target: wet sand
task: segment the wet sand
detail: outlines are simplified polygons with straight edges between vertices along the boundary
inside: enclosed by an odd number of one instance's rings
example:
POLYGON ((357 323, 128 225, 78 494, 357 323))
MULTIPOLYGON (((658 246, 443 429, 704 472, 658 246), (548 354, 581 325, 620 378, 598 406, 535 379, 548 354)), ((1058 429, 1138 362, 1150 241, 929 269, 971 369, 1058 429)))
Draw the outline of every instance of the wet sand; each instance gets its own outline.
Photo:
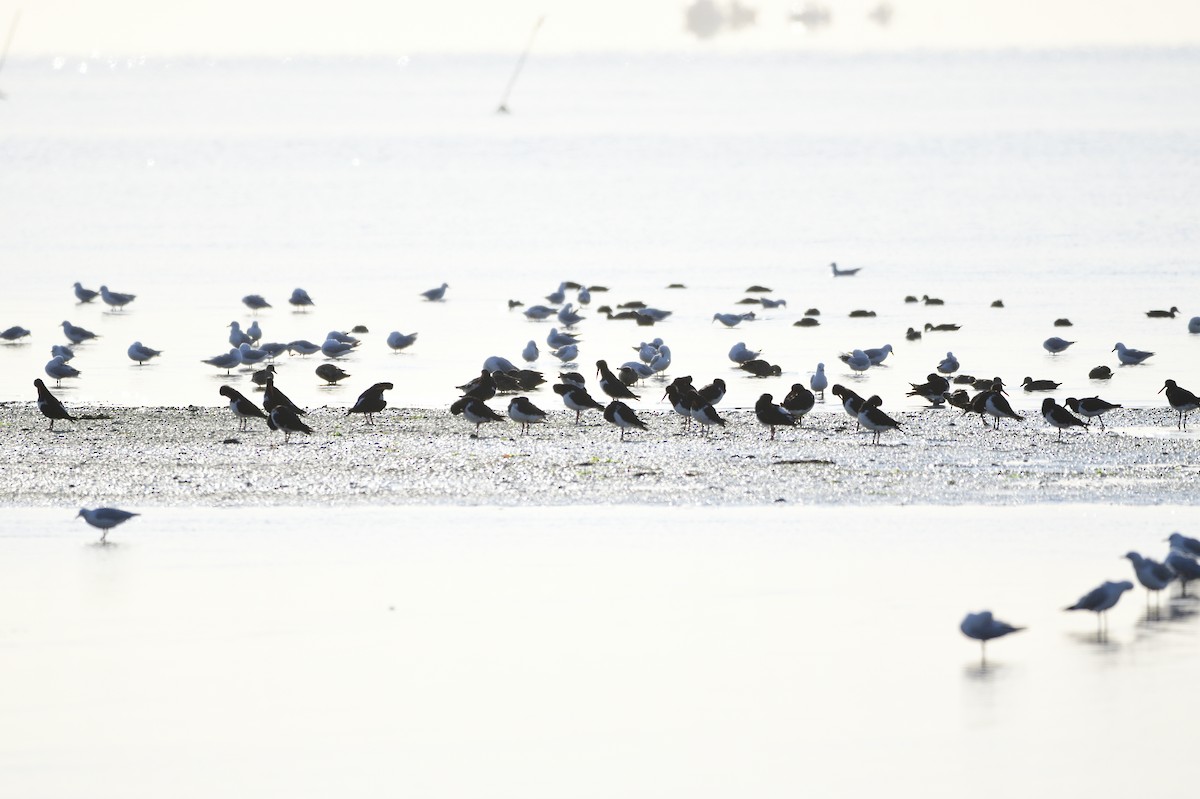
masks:
POLYGON ((515 423, 485 425, 476 439, 469 424, 441 409, 387 409, 374 427, 338 408, 316 408, 306 417, 315 432, 286 443, 259 421, 243 434, 226 408, 76 408, 80 422, 58 422, 53 433, 30 402, 0 405, 0 504, 15 506, 92 505, 389 505, 436 504, 505 506, 591 504, 756 505, 775 502, 856 505, 864 503, 1002 505, 1055 502, 1195 505, 1200 464, 1200 434, 1178 431, 1169 409, 1122 409, 1106 415, 1108 429, 1070 430, 1059 443, 1056 431, 1032 415, 993 431, 951 409, 895 414, 905 430, 885 434, 879 447, 847 417, 828 405, 806 418, 803 428, 780 429, 772 442, 749 410, 726 410, 727 426, 708 435, 681 432, 679 417, 668 411, 638 411, 651 427, 620 440, 618 431, 593 411, 578 428, 561 409, 524 437, 515 423))

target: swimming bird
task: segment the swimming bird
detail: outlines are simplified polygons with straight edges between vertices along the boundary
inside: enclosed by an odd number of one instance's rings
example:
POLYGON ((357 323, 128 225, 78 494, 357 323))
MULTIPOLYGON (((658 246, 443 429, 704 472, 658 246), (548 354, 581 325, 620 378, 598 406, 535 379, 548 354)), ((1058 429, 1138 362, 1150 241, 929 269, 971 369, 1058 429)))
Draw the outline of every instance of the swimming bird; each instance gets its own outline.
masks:
POLYGON ((242 363, 241 356, 241 352, 238 348, 233 348, 226 354, 214 356, 211 358, 202 360, 203 363, 222 369, 226 370, 227 374, 234 368, 238 366, 242 363))
POLYGON ((1159 604, 1158 596, 1160 592, 1168 586, 1175 576, 1171 569, 1164 564, 1152 559, 1144 557, 1137 552, 1131 551, 1123 556, 1131 562, 1138 582, 1147 589, 1147 609, 1150 605, 1150 595, 1154 594, 1156 608, 1159 604))
POLYGON ((707 402, 699 393, 694 392, 688 395, 686 402, 691 418, 700 424, 703 431, 707 435, 713 425, 724 427, 727 421, 721 417, 711 403, 707 402))
POLYGON ((1178 386, 1174 380, 1167 379, 1158 393, 1166 392, 1166 397, 1169 404, 1178 414, 1177 426, 1186 431, 1186 415, 1200 407, 1200 398, 1191 392, 1178 386))
POLYGON ((855 309, 848 314, 849 318, 872 318, 877 315, 875 311, 871 310, 855 309))
POLYGON ((298 310, 302 310, 316 304, 305 290, 301 288, 295 288, 289 298, 288 302, 298 310))
POLYGON ((715 313, 712 318, 714 321, 718 321, 727 327, 734 327, 746 319, 742 314, 726 313, 715 313))
POLYGON ((109 291, 106 285, 100 285, 99 290, 103 302, 111 307, 115 310, 120 310, 135 299, 137 295, 109 291))
POLYGON ((822 362, 817 364, 816 370, 810 379, 809 385, 812 390, 819 394, 821 400, 824 401, 824 392, 828 385, 828 380, 824 370, 824 363, 822 362))
POLYGON ((1129 581, 1107 581, 1080 598, 1075 604, 1064 609, 1068 611, 1083 610, 1089 610, 1097 614, 1098 634, 1104 625, 1106 611, 1115 606, 1124 592, 1133 589, 1134 585, 1129 581))
POLYGON ((99 294, 99 292, 82 287, 81 282, 74 282, 74 292, 79 304, 92 302, 99 294))
POLYGON ((54 356, 44 367, 45 373, 56 381, 56 386, 61 386, 61 379, 75 378, 80 376, 81 372, 65 362, 62 356, 54 356))
POLYGON ((230 386, 224 385, 219 390, 219 394, 229 399, 230 410, 239 421, 239 432, 246 431, 249 420, 255 418, 267 420, 267 415, 252 401, 230 386))
POLYGON ((980 641, 981 645, 981 662, 986 661, 986 642, 1026 628, 1017 627, 994 618, 992 612, 987 610, 976 613, 968 613, 960 624, 960 631, 969 638, 980 641))
POLYGON ((922 332, 918 331, 911 327, 909 327, 906 332, 905 336, 907 341, 914 341, 922 339, 922 332))
POLYGON ((759 359, 754 359, 740 364, 740 369, 750 373, 757 377, 762 378, 781 375, 782 371, 781 366, 759 359))
POLYGON ((548 307, 541 305, 535 305, 527 308, 522 312, 528 319, 540 321, 556 314, 558 309, 548 307))
POLYGON ((879 445, 882 432, 893 429, 900 429, 900 424, 885 413, 880 408, 881 400, 874 396, 863 402, 857 417, 860 424, 873 432, 873 445, 879 445))
POLYGON ((557 318, 560 324, 567 328, 571 328, 585 319, 576 312, 572 303, 567 303, 561 307, 557 314, 557 318))
POLYGON ((1058 429, 1058 440, 1062 442, 1062 430, 1075 426, 1087 428, 1087 424, 1056 403, 1053 398, 1047 397, 1043 401, 1041 410, 1043 417, 1047 423, 1058 429))
POLYGON ((906 393, 906 396, 917 396, 927 400, 932 406, 941 406, 946 400, 945 396, 950 387, 949 381, 935 373, 928 373, 926 382, 922 384, 910 384, 912 390, 906 393))
POLYGON ((70 415, 62 404, 46 387, 43 381, 39 378, 34 380, 34 385, 38 392, 37 407, 44 416, 50 420, 49 430, 52 431, 55 420, 63 420, 76 421, 76 417, 70 415))
MULTIPOLYGON (((335 385, 337 382, 351 376, 333 363, 324 363, 315 368, 315 374, 323 380, 325 380, 327 385, 335 385)), ((256 377, 261 373, 255 373, 256 377)), ((265 385, 265 378, 262 384, 265 385)), ((268 367, 269 369, 274 367, 268 367)))
POLYGON ((30 335, 32 332, 18 325, 19 326, 13 326, 1 332, 0 333, 0 339, 10 342, 30 335))
POLYGON ((268 424, 271 429, 282 431, 285 437, 285 444, 289 443, 290 435, 296 433, 303 433, 309 436, 314 430, 300 419, 294 410, 286 405, 281 404, 276 406, 270 411, 268 424))
POLYGON ((83 517, 88 524, 102 530, 100 544, 107 544, 106 537, 109 530, 140 514, 109 507, 102 507, 93 509, 80 509, 76 518, 83 517))
POLYGON ((856 348, 851 354, 840 356, 849 368, 858 373, 868 370, 872 365, 871 361, 864 351, 856 348))
POLYGON ((300 339, 289 342, 288 347, 289 352, 300 354, 302 357, 311 355, 321 350, 321 346, 307 340, 300 339))
POLYGON ((79 344, 87 340, 99 337, 90 331, 78 326, 73 325, 68 321, 62 321, 62 327, 65 335, 72 344, 79 344))
POLYGON ((1117 342, 1112 351, 1117 352, 1119 361, 1124 365, 1137 365, 1142 363, 1156 353, 1148 352, 1126 347, 1123 343, 1117 342))
POLYGON ((1100 420, 1101 430, 1104 430, 1103 414, 1123 406, 1119 404, 1113 404, 1097 397, 1079 399, 1070 397, 1065 400, 1065 405, 1071 410, 1080 416, 1090 420, 1096 418, 1100 420))
POLYGON ((1057 354, 1063 352, 1070 346, 1077 342, 1065 340, 1059 337, 1050 337, 1043 342, 1043 346, 1050 354, 1057 354))
POLYGON ((951 332, 961 329, 961 325, 950 323, 945 323, 934 325, 930 323, 926 323, 924 327, 925 331, 951 332))
POLYGON ((561 396, 565 405, 568 409, 576 412, 575 424, 578 425, 583 411, 591 409, 603 411, 605 406, 599 403, 582 387, 566 383, 554 385, 553 390, 561 396))
POLYGON ((603 392, 613 399, 640 399, 640 396, 635 394, 613 374, 604 360, 598 360, 596 364, 600 387, 603 392))
POLYGON ((483 401, 470 396, 464 396, 451 405, 450 411, 454 415, 461 415, 470 423, 475 425, 476 429, 474 436, 478 437, 480 425, 487 423, 504 421, 504 417, 498 414, 483 401))
POLYGON ((856 268, 844 269, 839 268, 835 262, 830 264, 833 277, 848 276, 852 276, 856 274, 860 271, 861 267, 856 268))
POLYGON ((521 354, 523 359, 528 363, 535 362, 539 356, 539 351, 535 340, 529 340, 521 354))
POLYGON ((998 430, 1000 420, 1005 418, 1017 420, 1023 420, 1024 417, 1014 412, 1004 395, 1002 382, 996 377, 993 382, 993 389, 982 392, 973 399, 971 410, 994 417, 993 428, 998 430))
POLYGON ((275 385, 273 379, 268 379, 264 387, 263 406, 265 411, 269 414, 277 407, 283 407, 288 409, 294 414, 298 416, 306 415, 306 412, 298 406, 280 390, 275 385))
POLYGON ((1104 380, 1111 379, 1113 374, 1111 368, 1102 364, 1090 370, 1088 375, 1089 379, 1104 380))
POLYGON ((1061 383, 1048 380, 1034 380, 1027 375, 1022 381, 1022 385, 1025 391, 1029 392, 1036 391, 1053 391, 1059 387, 1061 383))
POLYGON ((1178 307, 1172 306, 1169 311, 1159 310, 1152 310, 1145 312, 1147 317, 1152 318, 1174 318, 1179 311, 1178 307))
POLYGON ((261 295, 255 294, 250 294, 242 297, 241 302, 253 311, 261 310, 272 307, 270 303, 265 300, 261 295))
POLYGON ((790 413, 796 420, 798 426, 802 426, 802 418, 811 411, 815 405, 815 395, 800 383, 794 383, 789 392, 780 404, 782 408, 790 413))
POLYGON ((387 338, 387 345, 394 351, 400 351, 410 346, 416 341, 418 334, 415 332, 411 334, 403 334, 398 331, 392 331, 387 338))
POLYGON ((1172 549, 1163 564, 1172 571, 1181 584, 1181 596, 1187 596, 1187 583, 1200 579, 1200 563, 1193 557, 1172 549))
POLYGON ((421 292, 421 296, 425 297, 426 301, 442 301, 444 298, 446 290, 448 287, 448 283, 443 283, 438 287, 421 292))
POLYGON ((1200 334, 1200 316, 1196 316, 1191 318, 1188 323, 1188 332, 1194 334, 1200 334))
POLYGON ((943 374, 952 374, 960 368, 960 364, 958 360, 952 352, 947 352, 945 357, 937 366, 937 371, 943 374))
POLYGON ((819 320, 811 317, 805 317, 793 323, 793 326, 802 327, 812 327, 819 326, 819 320))
POLYGON ((145 346, 139 341, 134 341, 127 350, 127 354, 130 359, 137 362, 140 367, 147 361, 162 354, 162 352, 145 346))
POLYGON ((753 351, 748 348, 745 343, 738 341, 730 350, 728 354, 729 359, 738 365, 747 361, 756 359, 761 353, 761 351, 753 351))
POLYGON ((347 412, 347 416, 351 413, 364 413, 368 425, 374 425, 373 415, 386 409, 387 403, 383 396, 383 391, 393 389, 393 384, 389 382, 381 382, 373 385, 361 393, 353 406, 347 412))
POLYGON ((604 409, 603 415, 605 420, 617 426, 620 430, 620 440, 624 441, 626 429, 647 429, 647 425, 637 417, 636 413, 624 403, 615 399, 604 409))
POLYGON ((535 406, 528 398, 522 396, 511 399, 507 409, 508 417, 521 424, 522 435, 527 434, 531 424, 544 423, 547 416, 546 412, 535 406))
POLYGON ((773 402, 773 396, 767 392, 760 396, 755 405, 755 412, 757 420, 763 425, 770 429, 769 440, 774 440, 776 426, 795 426, 797 422, 796 418, 789 412, 773 402))
POLYGON ((760 303, 764 309, 774 309, 780 307, 786 307, 787 303, 785 299, 772 299, 764 297, 760 299, 760 303))

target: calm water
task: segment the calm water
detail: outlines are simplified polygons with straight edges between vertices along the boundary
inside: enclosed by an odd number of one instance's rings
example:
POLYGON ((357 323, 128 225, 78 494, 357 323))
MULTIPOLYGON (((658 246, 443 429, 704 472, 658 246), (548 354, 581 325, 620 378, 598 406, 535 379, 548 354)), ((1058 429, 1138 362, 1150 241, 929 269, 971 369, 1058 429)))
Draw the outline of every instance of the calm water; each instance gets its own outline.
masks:
MULTIPOLYGON (((66 318, 104 336, 77 352, 83 378, 62 392, 68 403, 218 405, 222 374, 198 361, 225 351, 228 322, 251 320, 239 297, 260 292, 277 306, 259 316, 267 340, 322 339, 327 330, 367 324, 366 345, 343 367, 355 377, 342 389, 322 390, 312 372, 317 362, 284 359, 278 382, 302 405, 349 403, 368 382, 394 381, 393 405, 444 407, 489 354, 517 359, 526 340, 543 341, 550 324, 531 324, 505 308, 510 297, 533 304, 565 278, 612 287, 592 304, 639 299, 676 313, 653 331, 592 318, 582 324, 582 362, 627 360, 638 342, 658 334, 673 348, 677 374, 731 377, 725 352, 741 339, 786 369, 780 380, 735 380, 728 403, 748 406, 764 390, 780 394, 824 360, 837 380, 836 355, 850 348, 896 345, 892 366, 860 381, 890 407, 920 407, 901 393, 953 349, 967 372, 1018 384, 1025 375, 1064 381, 1062 396, 1096 393, 1130 405, 1161 405, 1154 393, 1168 376, 1195 390, 1199 337, 1186 334, 1186 318, 1200 313, 1200 236, 1193 217, 1200 204, 1200 51, 1181 50, 864 56, 641 57, 533 58, 503 118, 492 113, 511 66, 510 58, 307 61, 17 61, 5 70, 0 120, 2 328, 17 323, 35 331, 27 345, 0 347, 0 400, 27 400, 66 318), (712 313, 730 311, 749 283, 772 285, 789 306, 733 332, 711 322, 712 313), (73 304, 74 281, 139 294, 124 315, 73 304), (1146 367, 1122 370, 1110 384, 1089 384, 1088 369, 1115 362, 1115 341, 1159 353, 1146 367), (1076 347, 1054 360, 1039 347, 1059 316, 1071 317, 1076 347), (124 352, 135 338, 168 353, 151 367, 134 369, 124 352), (928 322, 962 323, 963 331, 905 343, 904 330, 928 322), (421 332, 417 347, 393 357, 382 340, 391 329, 421 332), (296 285, 306 287, 319 304, 311 314, 292 314, 284 299, 296 285), (810 305, 822 309, 823 327, 806 331, 790 326, 810 305), (445 281, 452 285, 445 305, 421 303, 417 293, 445 281), (903 304, 909 293, 944 297, 941 310, 903 304), (857 278, 831 280, 827 263, 864 267, 857 278), (1146 320, 1144 309, 1180 306, 1180 320, 1146 320), (847 320, 856 307, 877 311, 874 320, 847 320)), ((545 353, 536 366, 550 373, 558 364, 545 353)))

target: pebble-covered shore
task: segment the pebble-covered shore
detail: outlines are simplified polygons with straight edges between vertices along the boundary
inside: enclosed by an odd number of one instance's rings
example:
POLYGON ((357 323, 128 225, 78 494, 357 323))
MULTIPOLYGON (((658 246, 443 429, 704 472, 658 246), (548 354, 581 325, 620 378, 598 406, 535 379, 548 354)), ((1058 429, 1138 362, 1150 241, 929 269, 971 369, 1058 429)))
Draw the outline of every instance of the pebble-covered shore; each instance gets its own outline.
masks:
POLYGON ((749 410, 725 410, 728 426, 709 435, 681 434, 680 419, 669 411, 639 411, 651 427, 620 442, 618 431, 592 412, 578 428, 562 410, 524 437, 515 423, 485 425, 476 439, 469 424, 441 409, 387 409, 373 427, 337 408, 314 409, 307 418, 316 433, 294 437, 289 445, 259 421, 243 434, 226 408, 76 408, 80 422, 58 422, 53 433, 31 402, 0 404, 0 504, 10 506, 95 505, 335 505, 382 504, 536 505, 627 504, 754 505, 776 502, 828 504, 1014 504, 1056 502, 1189 505, 1200 501, 1200 433, 1179 432, 1170 409, 1121 409, 1106 416, 1107 430, 1070 431, 1061 443, 1039 416, 1004 424, 999 431, 986 430, 977 419, 948 409, 896 414, 905 431, 886 434, 879 447, 846 416, 833 412, 814 413, 802 428, 780 429, 772 442, 749 410))

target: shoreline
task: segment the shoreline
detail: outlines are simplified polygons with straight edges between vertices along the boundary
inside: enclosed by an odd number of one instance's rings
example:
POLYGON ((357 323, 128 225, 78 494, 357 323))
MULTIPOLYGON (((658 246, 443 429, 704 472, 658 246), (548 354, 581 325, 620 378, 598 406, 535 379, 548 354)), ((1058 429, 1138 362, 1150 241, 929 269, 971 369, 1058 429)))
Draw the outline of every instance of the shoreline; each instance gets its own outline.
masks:
POLYGON ((886 433, 879 447, 845 415, 827 412, 809 415, 803 428, 779 429, 774 442, 748 409, 727 409, 728 426, 707 436, 681 432, 679 417, 668 410, 637 411, 651 427, 620 440, 618 430, 591 412, 577 428, 568 411, 551 411, 551 420, 521 437, 517 423, 485 425, 476 439, 469 424, 442 409, 386 409, 373 427, 337 408, 313 409, 306 418, 315 431, 311 437, 297 436, 287 445, 260 421, 243 434, 226 408, 76 407, 80 422, 57 422, 53 433, 32 403, 0 404, 0 506, 187 505, 284 506, 427 505, 557 506, 642 504, 702 506, 786 503, 821 505, 1016 505, 1034 502, 1130 505, 1200 505, 1200 434, 1176 430, 1170 410, 1121 409, 1106 416, 1108 430, 1071 431, 1062 441, 1039 417, 1005 423, 999 431, 985 430, 977 419, 946 410, 895 414, 906 430, 886 433))

